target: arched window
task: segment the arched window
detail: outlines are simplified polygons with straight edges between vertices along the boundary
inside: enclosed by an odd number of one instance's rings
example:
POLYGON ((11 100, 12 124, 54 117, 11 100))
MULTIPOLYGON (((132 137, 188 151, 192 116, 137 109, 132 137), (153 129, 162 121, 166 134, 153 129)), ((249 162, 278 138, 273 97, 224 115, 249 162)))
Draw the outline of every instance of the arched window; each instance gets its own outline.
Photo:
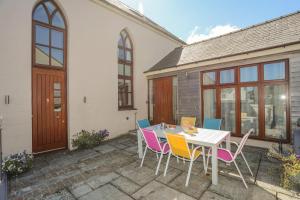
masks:
POLYGON ((118 47, 118 106, 119 110, 126 109, 133 109, 133 101, 134 103, 133 96, 133 52, 132 43, 130 38, 128 34, 124 29, 120 34, 119 36, 118 47))
POLYGON ((35 6, 32 16, 33 24, 33 67, 51 67, 61 69, 65 69, 66 39, 66 28, 65 21, 64 17, 59 9, 55 3, 51 0, 43 0, 35 6))

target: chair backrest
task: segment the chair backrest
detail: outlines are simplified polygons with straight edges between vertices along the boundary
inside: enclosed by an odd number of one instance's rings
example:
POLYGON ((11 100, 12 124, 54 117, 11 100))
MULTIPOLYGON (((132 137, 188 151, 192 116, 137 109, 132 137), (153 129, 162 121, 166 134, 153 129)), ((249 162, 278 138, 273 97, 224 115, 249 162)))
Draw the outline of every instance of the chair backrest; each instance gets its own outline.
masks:
POLYGON ((191 158, 191 154, 186 141, 185 137, 182 135, 170 133, 166 133, 167 140, 171 150, 172 154, 175 156, 186 158, 190 159, 191 158))
POLYGON ((182 117, 181 120, 181 126, 186 127, 191 126, 195 126, 196 122, 196 117, 182 117))
POLYGON ((143 119, 141 120, 137 120, 137 124, 139 128, 144 129, 142 128, 147 128, 147 127, 151 126, 149 120, 147 119, 143 119))
POLYGON ((205 117, 204 122, 203 128, 208 129, 220 130, 221 129, 222 119, 218 119, 210 118, 211 119, 206 118, 205 117))
POLYGON ((248 133, 245 134, 242 139, 240 143, 236 152, 235 153, 234 157, 235 159, 237 155, 240 154, 249 136, 253 133, 254 133, 254 129, 250 129, 248 132, 248 133))
POLYGON ((141 129, 143 136, 147 146, 152 150, 157 152, 161 152, 162 149, 161 148, 160 144, 158 140, 157 135, 154 130, 145 129, 141 129))

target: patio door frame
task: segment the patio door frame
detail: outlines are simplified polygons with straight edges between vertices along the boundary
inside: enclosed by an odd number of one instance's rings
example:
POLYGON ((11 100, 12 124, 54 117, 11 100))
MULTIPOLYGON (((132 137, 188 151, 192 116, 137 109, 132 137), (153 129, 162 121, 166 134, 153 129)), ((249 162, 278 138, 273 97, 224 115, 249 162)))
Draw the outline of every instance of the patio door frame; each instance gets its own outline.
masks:
POLYGON ((236 92, 235 96, 236 110, 236 133, 232 133, 232 136, 238 137, 242 137, 241 130, 241 87, 257 87, 258 91, 258 124, 259 132, 258 136, 249 136, 254 139, 277 142, 280 140, 278 139, 265 137, 265 110, 264 87, 270 85, 284 85, 287 99, 286 104, 286 139, 283 140, 284 144, 290 142, 290 104, 289 81, 289 62, 288 58, 283 60, 277 60, 266 62, 250 64, 233 67, 214 69, 215 70, 200 71, 200 79, 201 87, 200 85, 201 97, 201 112, 202 122, 204 119, 204 90, 211 89, 215 89, 216 93, 215 95, 216 101, 216 116, 214 117, 221 119, 221 90, 224 88, 235 88, 236 92), (285 79, 281 80, 264 81, 264 69, 263 65, 266 64, 280 62, 280 61, 285 63, 285 79), (248 67, 251 66, 257 66, 258 80, 255 82, 240 82, 240 68, 248 67), (235 79, 233 83, 224 84, 220 84, 220 71, 227 70, 234 69, 234 77, 235 79), (207 85, 203 85, 203 74, 207 72, 215 72, 215 84, 207 85))

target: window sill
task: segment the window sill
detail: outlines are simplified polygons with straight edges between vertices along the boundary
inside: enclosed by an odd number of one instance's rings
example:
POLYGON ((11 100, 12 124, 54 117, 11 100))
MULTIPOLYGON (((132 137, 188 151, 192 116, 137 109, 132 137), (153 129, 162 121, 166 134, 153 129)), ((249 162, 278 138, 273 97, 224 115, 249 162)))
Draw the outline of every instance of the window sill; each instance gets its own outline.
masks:
POLYGON ((130 111, 137 110, 139 109, 133 108, 119 108, 118 111, 130 111))

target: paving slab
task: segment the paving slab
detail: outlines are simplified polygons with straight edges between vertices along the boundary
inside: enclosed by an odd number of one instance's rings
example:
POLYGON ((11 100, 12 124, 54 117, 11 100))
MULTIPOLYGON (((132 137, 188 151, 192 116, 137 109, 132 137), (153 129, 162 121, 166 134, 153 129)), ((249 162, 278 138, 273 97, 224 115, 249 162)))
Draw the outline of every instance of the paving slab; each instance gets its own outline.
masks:
POLYGON ((105 145, 100 145, 94 148, 95 151, 98 151, 102 153, 103 154, 111 152, 115 150, 117 150, 117 148, 113 146, 108 144, 103 144, 105 145))
POLYGON ((156 181, 166 184, 167 184, 171 181, 173 180, 181 174, 184 173, 180 170, 175 168, 171 168, 171 166, 168 170, 167 174, 165 177, 162 172, 156 179, 156 181))
POLYGON ((131 180, 136 183, 142 186, 148 183, 156 178, 155 171, 154 169, 151 169, 145 166, 141 167, 140 168, 139 163, 133 162, 135 163, 131 163, 131 164, 117 170, 117 172, 131 180))
POLYGON ((152 181, 137 192, 131 196, 136 199, 151 200, 195 200, 195 199, 185 194, 175 190, 163 184, 156 181, 152 181))
POLYGON ((92 191, 92 189, 89 185, 82 182, 83 183, 76 184, 71 187, 70 190, 73 195, 78 198, 79 197, 83 196, 83 195, 87 194, 87 193, 92 191))
POLYGON ((231 200, 218 194, 214 193, 210 191, 207 191, 201 196, 200 200, 231 200))
POLYGON ((264 189, 257 186, 254 186, 249 189, 250 190, 251 190, 247 197, 247 200, 276 200, 276 194, 275 194, 270 191, 264 189))
POLYGON ((189 182, 189 185, 186 187, 185 185, 187 174, 188 173, 184 172, 170 183, 168 185, 173 188, 177 190, 187 194, 197 199, 204 193, 211 184, 211 182, 210 178, 205 175, 204 173, 200 175, 196 174, 191 174, 189 182))
POLYGON ((110 183, 122 191, 126 193, 131 195, 132 194, 137 191, 137 190, 141 188, 142 187, 132 181, 124 177, 121 176, 110 183))
POLYGON ((131 197, 124 193, 119 190, 113 186, 109 184, 107 184, 95 190, 80 198, 78 199, 81 200, 133 200, 131 197))
POLYGON ((71 193, 66 190, 62 190, 60 191, 59 191, 53 194, 46 196, 41 199, 45 200, 75 200, 75 199, 72 195, 71 193))
POLYGON ((101 186, 106 184, 106 183, 110 182, 115 179, 119 177, 119 175, 113 172, 111 173, 104 174, 102 175, 94 176, 87 180, 86 182, 91 188, 95 189, 101 186))

